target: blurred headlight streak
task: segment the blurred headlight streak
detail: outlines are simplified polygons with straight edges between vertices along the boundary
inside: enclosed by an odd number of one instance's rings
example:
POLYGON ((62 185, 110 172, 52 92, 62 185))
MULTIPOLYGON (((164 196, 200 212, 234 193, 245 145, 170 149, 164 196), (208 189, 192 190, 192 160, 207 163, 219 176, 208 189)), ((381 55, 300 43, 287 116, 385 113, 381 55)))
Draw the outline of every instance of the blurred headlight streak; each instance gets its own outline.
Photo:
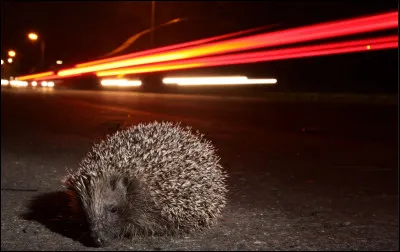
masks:
POLYGON ((58 76, 65 76, 124 67, 185 59, 204 56, 261 48, 315 40, 362 33, 376 31, 398 27, 398 12, 392 12, 383 14, 360 18, 355 18, 343 21, 338 21, 279 31, 249 36, 242 38, 238 38, 180 49, 163 53, 157 53, 150 55, 122 60, 118 60, 113 62, 83 67, 62 70, 58 72, 58 76))
POLYGON ((1 85, 8 85, 9 83, 9 81, 5 79, 1 79, 1 85))
POLYGON ((201 81, 206 82, 233 81, 240 81, 247 80, 247 77, 245 76, 219 76, 217 77, 167 77, 163 79, 163 83, 166 84, 176 84, 179 82, 184 82, 201 81))
POLYGON ((47 81, 47 86, 50 87, 54 87, 55 86, 54 82, 50 81, 48 83, 47 81))
POLYGON ((40 73, 29 75, 28 75, 17 77, 18 80, 24 80, 37 79, 39 78, 53 75, 54 73, 53 71, 50 71, 46 72, 40 73))
POLYGON ((188 78, 187 76, 182 78, 164 78, 163 80, 164 84, 175 84, 183 86, 204 85, 233 85, 256 84, 276 84, 278 80, 274 79, 249 79, 246 77, 237 77, 239 78, 231 77, 194 77, 188 78))
POLYGON ((24 87, 28 86, 28 82, 24 81, 15 80, 11 80, 10 83, 11 86, 18 87, 24 87))
POLYGON ((31 84, 34 88, 35 87, 37 86, 37 82, 36 81, 32 81, 31 84))
POLYGON ((127 87, 131 87, 135 86, 135 87, 143 85, 141 84, 143 83, 139 80, 135 80, 119 79, 104 79, 102 80, 101 81, 101 85, 104 86, 110 86, 127 87))
POLYGON ((314 45, 283 49, 279 49, 254 52, 240 53, 228 55, 216 56, 185 60, 175 62, 161 63, 143 66, 119 69, 96 72, 97 76, 111 76, 121 74, 134 74, 150 72, 184 69, 203 67, 220 66, 224 65, 241 64, 278 60, 326 55, 367 51, 372 50, 392 49, 398 47, 398 36, 394 35, 380 38, 367 39, 350 41, 328 43, 323 45, 314 45))
POLYGON ((41 84, 42 87, 47 87, 48 84, 47 81, 42 81, 41 84))

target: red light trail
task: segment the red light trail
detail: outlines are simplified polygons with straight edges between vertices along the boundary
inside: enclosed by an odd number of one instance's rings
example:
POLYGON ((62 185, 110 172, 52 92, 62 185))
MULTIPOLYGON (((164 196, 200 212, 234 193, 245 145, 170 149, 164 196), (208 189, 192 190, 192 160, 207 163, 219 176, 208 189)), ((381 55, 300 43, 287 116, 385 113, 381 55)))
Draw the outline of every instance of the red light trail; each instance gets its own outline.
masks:
MULTIPOLYGON (((212 66, 219 66, 229 64, 239 64, 295 58, 364 51, 369 50, 379 50, 397 48, 398 35, 382 38, 366 39, 309 46, 253 52, 237 53, 245 50, 265 48, 282 45, 289 45, 298 43, 358 34, 396 28, 398 27, 398 11, 371 16, 355 18, 278 31, 246 36, 237 38, 223 39, 251 32, 262 28, 257 28, 241 32, 185 43, 106 59, 79 64, 74 68, 61 70, 55 75, 40 76, 40 80, 59 79, 94 72, 99 76, 111 75, 111 73, 126 74, 140 73, 212 66), (220 55, 226 53, 235 53, 237 54, 220 55), (390 41, 382 41, 390 38, 390 41)), ((30 76, 23 76, 24 79, 36 77, 41 73, 30 76)))
POLYGON ((339 21, 320 24, 303 27, 268 33, 227 40, 213 43, 165 52, 166 53, 158 53, 141 57, 133 58, 85 67, 68 69, 59 71, 58 76, 64 76, 73 75, 117 68, 161 62, 185 59, 204 56, 240 51, 302 42, 348 35, 352 35, 367 32, 376 31, 398 27, 398 12, 391 12, 389 13, 360 18, 355 18, 343 21, 339 21))
POLYGON ((278 60, 327 55, 375 50, 380 50, 394 48, 398 48, 398 36, 387 36, 387 37, 349 41, 330 43, 323 45, 319 45, 305 46, 293 48, 270 50, 255 52, 239 53, 231 55, 214 56, 195 59, 183 60, 174 62, 153 64, 150 65, 102 71, 96 73, 98 77, 125 74, 134 74, 151 72, 172 70, 216 66, 262 62, 278 60))

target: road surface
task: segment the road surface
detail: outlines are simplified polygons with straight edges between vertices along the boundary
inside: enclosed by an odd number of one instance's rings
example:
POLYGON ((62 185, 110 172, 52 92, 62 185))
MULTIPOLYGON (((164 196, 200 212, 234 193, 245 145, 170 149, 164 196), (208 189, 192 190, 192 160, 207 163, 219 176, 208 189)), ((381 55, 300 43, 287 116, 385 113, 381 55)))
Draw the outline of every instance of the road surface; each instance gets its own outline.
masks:
POLYGON ((274 102, 199 96, 147 94, 128 92, 12 89, 1 89, 1 250, 94 250, 84 240, 80 229, 59 217, 66 210, 60 181, 68 169, 76 169, 79 162, 94 142, 115 131, 136 123, 157 120, 179 121, 203 132, 218 148, 222 163, 229 173, 229 203, 218 226, 204 233, 175 238, 146 238, 122 242, 102 250, 371 250, 398 250, 398 202, 397 106, 337 103, 305 102, 274 102))

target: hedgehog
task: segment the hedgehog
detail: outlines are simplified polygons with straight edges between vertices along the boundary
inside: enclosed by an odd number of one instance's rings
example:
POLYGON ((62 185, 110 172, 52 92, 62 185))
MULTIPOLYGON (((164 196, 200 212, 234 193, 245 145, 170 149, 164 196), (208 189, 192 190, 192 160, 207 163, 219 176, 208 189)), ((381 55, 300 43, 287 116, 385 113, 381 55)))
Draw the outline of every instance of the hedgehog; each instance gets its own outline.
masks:
POLYGON ((220 163, 220 158, 214 145, 198 131, 193 131, 191 127, 183 126, 179 123, 153 121, 149 123, 142 123, 128 127, 115 133, 96 143, 79 164, 79 168, 75 173, 70 172, 63 178, 63 183, 70 198, 70 206, 75 213, 79 213, 86 218, 92 240, 96 246, 104 247, 117 240, 124 238, 132 239, 137 236, 156 235, 172 235, 196 232, 210 228, 218 222, 227 203, 226 195, 228 191, 226 181, 228 175, 220 163))

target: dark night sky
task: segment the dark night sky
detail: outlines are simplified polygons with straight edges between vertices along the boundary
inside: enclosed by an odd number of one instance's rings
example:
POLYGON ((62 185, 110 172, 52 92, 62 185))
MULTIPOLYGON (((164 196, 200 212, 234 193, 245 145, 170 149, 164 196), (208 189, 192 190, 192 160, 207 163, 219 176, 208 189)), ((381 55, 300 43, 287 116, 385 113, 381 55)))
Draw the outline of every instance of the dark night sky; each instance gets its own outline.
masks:
MULTIPOLYGON (((112 2, 56 1, 51 2, 27 1, 3 1, 1 6, 2 32, 1 30, 2 59, 10 47, 24 56, 25 64, 32 64, 39 58, 39 46, 27 41, 26 34, 30 31, 38 32, 46 40, 46 61, 51 62, 61 59, 68 64, 73 64, 94 59, 111 51, 117 47, 132 35, 150 27, 151 1, 112 2)), ((158 46, 183 42, 227 33, 260 26, 278 24, 278 28, 284 28, 356 16, 373 14, 398 9, 398 1, 321 1, 239 1, 235 2, 223 1, 196 2, 188 1, 164 1, 156 3, 156 23, 163 23, 176 18, 187 18, 187 21, 156 31, 156 42, 158 46)), ((144 36, 130 48, 122 53, 148 49, 150 36, 144 36)), ((389 60, 391 65, 397 63, 397 53, 395 49, 388 53, 381 53, 382 60, 389 60)), ((258 64, 258 68, 272 65, 268 64, 258 64)), ((290 65, 290 61, 297 62, 290 60, 280 64, 290 65)), ((337 59, 343 56, 333 56, 337 59)), ((371 62, 370 58, 365 60, 371 62)))

